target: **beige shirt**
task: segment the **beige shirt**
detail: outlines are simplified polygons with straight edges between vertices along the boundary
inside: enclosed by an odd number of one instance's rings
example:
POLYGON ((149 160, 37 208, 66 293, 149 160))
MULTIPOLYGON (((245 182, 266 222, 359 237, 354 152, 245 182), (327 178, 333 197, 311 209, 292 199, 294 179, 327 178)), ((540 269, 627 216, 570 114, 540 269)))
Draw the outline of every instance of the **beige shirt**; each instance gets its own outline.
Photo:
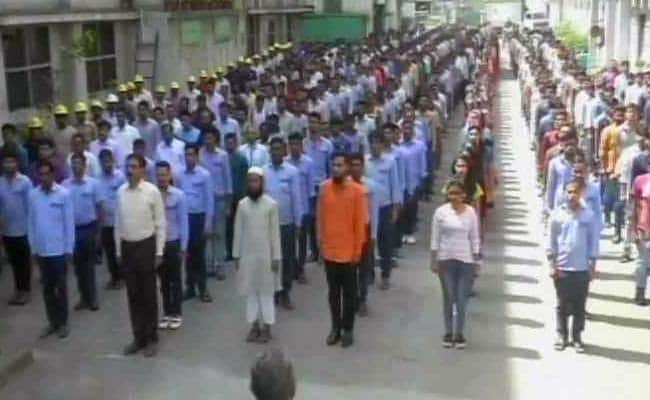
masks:
POLYGON ((166 237, 166 229, 165 210, 160 192, 156 186, 146 181, 141 181, 135 188, 131 188, 127 182, 118 189, 116 217, 114 232, 117 256, 121 256, 121 241, 140 241, 155 235, 156 241, 156 256, 162 256, 166 237))

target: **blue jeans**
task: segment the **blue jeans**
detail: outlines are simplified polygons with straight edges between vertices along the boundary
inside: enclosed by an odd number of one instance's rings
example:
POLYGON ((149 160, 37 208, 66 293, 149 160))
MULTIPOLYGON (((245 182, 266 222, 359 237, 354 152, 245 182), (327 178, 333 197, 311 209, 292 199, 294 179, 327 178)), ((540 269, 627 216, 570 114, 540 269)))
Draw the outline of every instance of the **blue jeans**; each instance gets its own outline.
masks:
POLYGON ((619 189, 618 180, 614 179, 606 178, 604 191, 603 198, 603 213, 605 217, 606 222, 611 222, 611 214, 614 209, 615 204, 619 198, 619 189))
POLYGON ((380 264, 382 277, 385 278, 389 278, 391 273, 393 248, 394 246, 394 225, 392 219, 393 205, 387 205, 379 209, 378 223, 377 228, 377 245, 379 254, 381 258, 380 264))
POLYGON ((438 275, 440 280, 443 296, 443 312, 445 323, 445 333, 451 334, 462 335, 465 323, 466 307, 472 285, 474 274, 474 265, 453 259, 439 261, 439 271, 438 275), (454 327, 453 312, 455 304, 457 313, 454 327))
POLYGON ((38 257, 38 262, 41 272, 43 291, 43 297, 45 304, 47 315, 50 325, 57 328, 67 324, 68 316, 67 281, 66 282, 67 270, 65 256, 61 255, 62 256, 38 257))

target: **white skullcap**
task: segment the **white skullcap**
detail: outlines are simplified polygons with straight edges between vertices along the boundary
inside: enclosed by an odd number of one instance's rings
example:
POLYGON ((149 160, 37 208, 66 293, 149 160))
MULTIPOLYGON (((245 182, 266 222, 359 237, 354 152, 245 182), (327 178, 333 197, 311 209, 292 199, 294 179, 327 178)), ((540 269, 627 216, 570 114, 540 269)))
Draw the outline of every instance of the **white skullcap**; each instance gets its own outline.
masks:
POLYGON ((250 175, 250 174, 254 174, 260 176, 260 177, 264 177, 264 172, 262 168, 254 166, 254 167, 249 168, 247 173, 250 175))

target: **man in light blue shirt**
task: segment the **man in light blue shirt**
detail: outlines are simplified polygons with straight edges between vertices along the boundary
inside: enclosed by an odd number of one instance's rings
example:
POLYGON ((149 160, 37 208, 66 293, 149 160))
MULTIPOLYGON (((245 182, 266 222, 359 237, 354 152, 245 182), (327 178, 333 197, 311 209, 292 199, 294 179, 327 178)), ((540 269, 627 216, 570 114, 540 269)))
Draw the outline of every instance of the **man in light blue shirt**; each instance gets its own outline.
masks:
POLYGON ((141 139, 145 140, 147 149, 146 156, 150 158, 154 158, 154 153, 157 145, 161 139, 161 129, 158 123, 154 119, 150 118, 150 109, 151 105, 145 100, 143 100, 138 103, 137 110, 139 115, 132 125, 139 131, 141 139))
POLYGON ((573 175, 573 162, 576 150, 575 145, 575 139, 571 138, 567 143, 562 145, 561 153, 552 159, 549 163, 547 174, 545 199, 546 201, 546 211, 549 215, 559 204, 559 200, 564 189, 564 185, 572 179, 573 175))
POLYGON ((172 126, 166 122, 163 122, 162 127, 162 139, 158 144, 154 154, 154 158, 155 162, 164 161, 170 164, 173 174, 180 173, 185 167, 185 157, 184 153, 185 143, 182 141, 174 137, 172 126))
POLYGON ((392 156, 396 161, 398 172, 398 183, 400 191, 400 198, 399 205, 403 203, 403 197, 406 186, 406 174, 403 150, 399 145, 399 139, 397 135, 399 128, 395 123, 388 122, 383 125, 383 133, 385 137, 385 153, 392 156))
POLYGON ((126 177, 116 166, 114 154, 110 149, 105 148, 98 153, 102 171, 97 178, 101 194, 102 204, 101 227, 101 236, 102 248, 106 257, 106 262, 111 278, 105 288, 115 290, 120 289, 123 285, 123 271, 117 259, 114 233, 115 219, 115 214, 117 206, 117 192, 120 186, 126 182, 126 177))
POLYGON ((593 211, 581 201, 580 183, 573 181, 565 185, 566 202, 554 209, 550 219, 547 252, 547 257, 550 263, 550 275, 554 280, 558 302, 556 310, 557 328, 556 350, 562 351, 568 344, 568 316, 573 315, 571 334, 574 348, 577 352, 582 353, 584 349, 581 338, 581 334, 584 329, 585 315, 585 306, 590 281, 595 276, 596 268, 596 260, 599 254, 599 244, 600 228, 593 215, 593 211))
POLYGON ((212 298, 207 289, 206 282, 205 239, 206 232, 210 232, 214 213, 214 186, 209 172, 199 164, 199 147, 188 143, 185 147, 185 158, 186 168, 175 177, 179 188, 184 192, 187 200, 187 205, 189 228, 189 233, 186 263, 186 286, 185 299, 190 299, 196 297, 196 289, 198 289, 201 301, 206 303, 211 302, 212 298))
POLYGON ((239 147, 239 151, 246 159, 249 167, 264 167, 270 161, 270 157, 266 147, 258 142, 258 132, 251 128, 249 125, 245 131, 246 142, 239 147))
POLYGON ((293 306, 290 296, 293 281, 296 277, 296 251, 295 246, 297 233, 299 233, 302 225, 303 211, 300 186, 300 173, 296 168, 283 160, 286 145, 280 137, 271 139, 271 162, 264 167, 265 187, 266 193, 278 203, 283 265, 282 270, 282 291, 277 295, 281 306, 288 310, 292 310, 293 306))
POLYGON ((86 175, 85 170, 86 161, 83 154, 74 153, 71 158, 72 168, 72 176, 63 181, 62 185, 68 190, 72 198, 74 215, 75 231, 75 244, 73 256, 73 261, 81 300, 74 306, 75 310, 89 309, 96 312, 99 308, 97 301, 95 271, 96 238, 98 233, 98 223, 101 216, 101 206, 102 198, 97 180, 86 175))
POLYGON ((366 174, 374 184, 373 200, 377 203, 378 209, 377 232, 377 244, 381 260, 382 281, 380 288, 386 291, 390 286, 390 276, 392 264, 392 259, 394 235, 393 231, 402 197, 400 189, 397 164, 393 157, 384 153, 385 145, 385 137, 380 133, 375 133, 370 135, 370 156, 366 163, 366 174))
POLYGON ((162 262, 159 268, 159 272, 161 284, 161 294, 163 305, 163 316, 159 322, 159 328, 176 330, 182 326, 182 274, 181 267, 183 258, 187 249, 189 233, 186 199, 184 192, 171 184, 172 176, 170 164, 164 161, 160 161, 156 165, 158 187, 161 193, 165 207, 166 225, 166 237, 162 262))
MULTIPOLYGON (((289 136, 289 154, 284 160, 299 170, 302 208, 303 209, 302 228, 300 231, 298 241, 298 253, 296 269, 296 274, 298 282, 303 284, 307 282, 304 271, 304 267, 307 257, 307 235, 315 221, 315 216, 316 194, 313 170, 313 160, 303 153, 303 134, 295 132, 289 136)), ((317 253, 317 242, 316 237, 310 237, 310 247, 312 254, 317 253)))
POLYGON ((213 124, 220 132, 222 137, 229 133, 233 133, 236 134, 239 143, 241 140, 241 131, 239 122, 235 119, 230 116, 230 105, 226 102, 222 102, 219 107, 219 113, 213 124))
POLYGON ((427 179, 426 162, 426 145, 423 143, 413 138, 413 123, 410 121, 404 121, 402 127, 403 142, 399 145, 403 150, 404 158, 406 185, 404 197, 404 208, 402 212, 400 224, 400 230, 403 240, 407 244, 412 245, 416 243, 414 234, 418 208, 418 202, 420 191, 420 186, 424 178, 427 179))
POLYGON ((182 128, 179 135, 178 139, 179 139, 186 144, 198 144, 200 140, 200 130, 192 125, 192 115, 186 110, 180 113, 180 117, 182 128))
POLYGON ((67 264, 72 258, 75 240, 73 200, 67 189, 55 183, 54 178, 54 166, 48 161, 41 161, 36 169, 41 184, 30 192, 28 215, 28 237, 31 250, 41 270, 41 277, 43 288, 43 297, 45 304, 49 323, 40 336, 45 337, 55 333, 61 338, 67 337, 69 333, 68 326, 68 308, 66 274, 67 264))
POLYGON ((314 176, 316 188, 318 186, 329 177, 329 170, 330 158, 333 152, 333 144, 326 138, 322 137, 320 130, 320 122, 317 115, 312 114, 310 117, 310 126, 308 138, 304 141, 304 148, 305 154, 311 158, 314 163, 314 176))
POLYGON ((214 127, 210 127, 205 131, 204 140, 204 146, 199 153, 200 164, 210 173, 214 187, 214 208, 212 230, 208 233, 206 248, 206 263, 208 276, 214 276, 219 280, 225 280, 225 275, 223 271, 226 251, 225 239, 226 227, 226 220, 231 210, 233 189, 229 157, 226 151, 217 147, 220 140, 220 132, 214 127))
POLYGON ((27 237, 27 230, 29 195, 32 188, 32 184, 29 178, 19 172, 20 155, 9 147, 5 147, 2 152, 2 164, 4 173, 0 179, 0 218, 2 222, 2 230, 3 240, 8 260, 12 267, 14 278, 14 293, 9 301, 9 305, 23 305, 29 302, 31 287, 31 274, 30 249, 27 237))

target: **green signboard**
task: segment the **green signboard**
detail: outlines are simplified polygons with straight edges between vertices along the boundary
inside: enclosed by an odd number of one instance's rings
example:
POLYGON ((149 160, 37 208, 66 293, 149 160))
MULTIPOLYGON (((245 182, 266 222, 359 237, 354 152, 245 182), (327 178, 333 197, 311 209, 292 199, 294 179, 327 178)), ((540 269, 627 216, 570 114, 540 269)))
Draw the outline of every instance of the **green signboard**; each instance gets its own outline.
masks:
POLYGON ((182 45, 195 46, 199 45, 202 41, 203 37, 203 26, 202 21, 196 20, 186 20, 182 22, 181 27, 182 45))
POLYGON ((215 36, 215 41, 218 43, 229 42, 231 39, 234 32, 233 23, 232 17, 228 16, 219 16, 215 18, 214 32, 215 36))

